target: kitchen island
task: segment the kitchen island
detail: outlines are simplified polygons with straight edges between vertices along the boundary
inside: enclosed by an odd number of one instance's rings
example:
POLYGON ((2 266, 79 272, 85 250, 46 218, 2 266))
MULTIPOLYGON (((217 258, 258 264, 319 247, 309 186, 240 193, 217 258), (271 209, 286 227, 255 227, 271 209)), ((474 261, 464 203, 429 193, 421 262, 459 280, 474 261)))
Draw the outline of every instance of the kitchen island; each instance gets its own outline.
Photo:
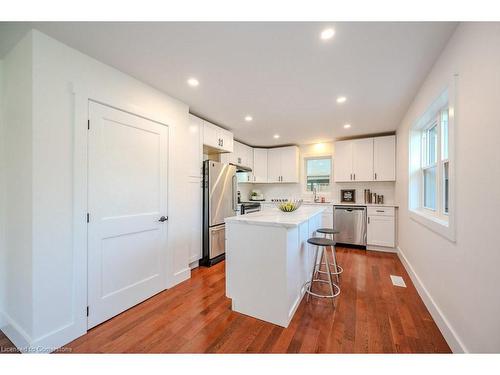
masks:
POLYGON ((226 295, 232 299, 232 310, 285 327, 289 324, 305 292, 304 284, 310 280, 314 259, 314 247, 306 242, 321 225, 321 215, 325 208, 320 206, 302 206, 296 212, 284 213, 276 208, 244 215, 226 218, 226 295))

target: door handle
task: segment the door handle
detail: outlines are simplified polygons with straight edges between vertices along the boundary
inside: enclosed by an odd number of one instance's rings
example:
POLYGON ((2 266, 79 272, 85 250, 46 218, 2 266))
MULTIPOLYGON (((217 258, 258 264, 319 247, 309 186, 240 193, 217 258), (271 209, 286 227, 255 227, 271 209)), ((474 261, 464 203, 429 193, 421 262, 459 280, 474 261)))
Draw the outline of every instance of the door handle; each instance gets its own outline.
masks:
POLYGON ((168 215, 167 217, 163 216, 157 221, 162 222, 164 222, 168 220, 168 215))

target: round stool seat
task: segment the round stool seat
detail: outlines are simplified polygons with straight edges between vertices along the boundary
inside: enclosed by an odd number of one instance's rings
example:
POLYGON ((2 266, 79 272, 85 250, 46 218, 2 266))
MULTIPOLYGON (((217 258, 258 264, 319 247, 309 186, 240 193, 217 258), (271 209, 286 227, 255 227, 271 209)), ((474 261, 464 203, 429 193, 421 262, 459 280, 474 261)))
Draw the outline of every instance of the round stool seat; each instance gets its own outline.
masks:
POLYGON ((335 246, 336 242, 330 239, 321 237, 312 237, 307 240, 308 243, 313 245, 320 246, 327 246, 325 247, 331 246, 335 246))
POLYGON ((333 228, 320 228, 316 230, 316 232, 326 234, 337 234, 341 232, 333 228))

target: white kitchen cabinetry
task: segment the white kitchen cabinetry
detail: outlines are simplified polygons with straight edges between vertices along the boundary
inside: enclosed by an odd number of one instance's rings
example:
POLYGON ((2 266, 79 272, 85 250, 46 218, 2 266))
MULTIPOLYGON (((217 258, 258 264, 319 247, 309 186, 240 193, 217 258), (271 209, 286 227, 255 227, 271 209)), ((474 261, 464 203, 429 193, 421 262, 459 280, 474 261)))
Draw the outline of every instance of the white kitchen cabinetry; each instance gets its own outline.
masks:
POLYGON ((352 181, 352 141, 340 141, 335 143, 334 156, 334 180, 337 182, 341 182, 352 181))
POLYGON ((278 148, 268 149, 268 157, 267 178, 267 182, 274 183, 280 182, 281 178, 281 150, 278 148))
POLYGON ((221 162, 226 163, 231 163, 246 167, 253 169, 253 149, 246 145, 236 141, 234 141, 233 152, 221 154, 220 158, 221 162))
POLYGON ((253 182, 258 183, 266 183, 268 180, 268 149, 254 148, 253 151, 253 182))
POLYGON ((385 136, 383 137, 378 137, 374 138, 374 181, 395 181, 396 177, 396 136, 385 136))
POLYGON ((297 146, 289 146, 287 147, 273 148, 268 150, 268 183, 299 183, 299 150, 297 146))
POLYGON ((323 212, 321 218, 321 227, 324 228, 334 228, 333 221, 333 205, 329 205, 323 212))
POLYGON ((188 232, 185 238, 189 239, 187 245, 189 249, 189 263, 198 261, 202 256, 202 191, 201 187, 202 179, 203 147, 203 135, 204 125, 202 120, 190 114, 186 145, 187 167, 187 187, 186 196, 189 197, 188 204, 185 211, 186 215, 186 224, 184 227, 188 232))
POLYGON ((373 181, 373 138, 368 138, 366 139, 358 139, 352 141, 352 165, 353 181, 373 181))
POLYGON ((367 247, 374 246, 378 247, 395 248, 395 207, 368 207, 367 218, 367 247))
POLYGON ((207 121, 200 119, 203 123, 203 144, 210 149, 221 152, 233 152, 233 135, 232 133, 213 124, 207 121))
POLYGON ((352 182, 357 181, 361 182, 370 181, 395 181, 395 136, 389 136, 385 137, 367 138, 344 141, 335 142, 334 172, 334 178, 336 182, 352 182))

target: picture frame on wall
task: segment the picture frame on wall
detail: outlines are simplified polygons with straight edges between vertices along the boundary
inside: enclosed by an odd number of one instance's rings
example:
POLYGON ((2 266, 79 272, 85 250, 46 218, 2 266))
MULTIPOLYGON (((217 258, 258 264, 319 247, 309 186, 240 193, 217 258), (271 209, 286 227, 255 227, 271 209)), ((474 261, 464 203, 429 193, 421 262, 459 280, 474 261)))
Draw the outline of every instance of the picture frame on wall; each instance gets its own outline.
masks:
POLYGON ((344 203, 355 203, 355 193, 356 193, 355 189, 341 189, 341 202, 344 203))

